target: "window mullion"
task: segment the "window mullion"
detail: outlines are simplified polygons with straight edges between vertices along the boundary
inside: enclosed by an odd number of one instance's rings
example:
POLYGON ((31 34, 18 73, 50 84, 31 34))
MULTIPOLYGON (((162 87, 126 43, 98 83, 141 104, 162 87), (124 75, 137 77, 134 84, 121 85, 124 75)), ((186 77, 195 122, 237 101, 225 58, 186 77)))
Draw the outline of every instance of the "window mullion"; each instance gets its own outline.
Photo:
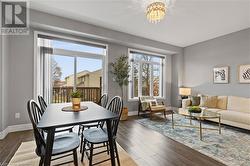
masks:
POLYGON ((149 64, 150 68, 150 96, 151 96, 155 95, 153 93, 153 64, 149 64))
POLYGON ((138 70, 139 68, 138 75, 138 97, 141 96, 142 96, 142 64, 143 63, 139 62, 139 66, 138 70))
POLYGON ((77 77, 77 58, 75 55, 74 60, 74 87, 73 88, 75 92, 76 89, 76 83, 77 79, 76 81, 77 77))
MULTIPOLYGON (((133 99, 135 96, 134 87, 135 89, 134 85, 135 81, 134 83, 134 76, 135 78, 134 73, 134 65, 133 67, 134 63, 132 62, 131 61, 132 71, 131 69, 132 73, 131 76, 132 76, 130 84, 131 86, 130 92, 133 99)), ((137 93, 137 95, 138 95, 138 94, 137 93)))
POLYGON ((165 76, 163 76, 165 72, 163 71, 165 70, 163 60, 161 60, 160 69, 160 73, 159 88, 159 94, 161 97, 165 97, 163 95, 163 87, 164 79, 163 81, 164 77, 165 76))

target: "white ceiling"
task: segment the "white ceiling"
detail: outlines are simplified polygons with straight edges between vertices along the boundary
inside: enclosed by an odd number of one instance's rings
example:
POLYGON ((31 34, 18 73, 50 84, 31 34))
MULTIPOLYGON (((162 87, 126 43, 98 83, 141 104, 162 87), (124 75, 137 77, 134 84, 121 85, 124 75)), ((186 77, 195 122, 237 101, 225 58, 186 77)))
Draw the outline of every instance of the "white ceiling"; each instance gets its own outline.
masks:
POLYGON ((34 9, 52 14, 85 22, 107 28, 127 33, 146 38, 174 45, 184 47, 210 39, 237 31, 248 28, 250 27, 250 0, 175 0, 174 6, 172 6, 164 20, 158 24, 153 24, 148 22, 145 17, 145 1, 149 0, 31 0, 30 6, 34 9))

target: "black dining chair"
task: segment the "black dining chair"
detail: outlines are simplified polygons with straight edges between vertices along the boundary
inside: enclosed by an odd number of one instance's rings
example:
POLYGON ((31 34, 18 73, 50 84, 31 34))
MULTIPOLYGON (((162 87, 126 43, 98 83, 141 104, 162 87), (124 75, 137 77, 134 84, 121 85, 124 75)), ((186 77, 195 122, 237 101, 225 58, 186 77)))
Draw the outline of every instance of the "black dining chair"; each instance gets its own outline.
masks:
MULTIPOLYGON (((84 129, 88 128, 87 129, 94 127, 99 127, 103 125, 103 123, 101 122, 94 122, 92 123, 85 124, 79 125, 79 127, 78 134, 81 135, 81 141, 80 152, 82 152, 83 140, 83 136, 82 134, 84 130, 84 129)), ((98 105, 102 106, 102 107, 106 108, 108 101, 108 94, 104 93, 101 97, 98 103, 98 105)))
MULTIPOLYGON (((41 95, 38 95, 38 102, 39 102, 42 114, 46 111, 47 105, 46 101, 44 99, 41 95)), ((64 127, 56 128, 55 132, 57 133, 61 132, 70 131, 68 132, 73 132, 73 130, 74 126, 70 126, 68 127, 64 127)))
MULTIPOLYGON (((79 147, 80 141, 78 135, 75 133, 72 132, 68 133, 55 136, 54 140, 52 154, 50 155, 54 156, 61 155, 58 157, 52 158, 51 161, 53 161, 71 155, 73 155, 73 159, 74 163, 75 166, 78 166, 77 155, 77 148, 79 147), (69 152, 73 152, 71 153, 69 155, 69 152)), ((40 158, 39 166, 43 166, 46 149, 46 139, 42 133, 43 132, 42 130, 37 128, 37 125, 39 121, 42 116, 42 111, 38 105, 34 100, 29 100, 27 104, 27 108, 29 116, 30 119, 33 127, 34 134, 36 145, 36 153, 40 158)), ((61 164, 65 164, 73 161, 68 161, 64 163, 61 164)))
POLYGON ((40 105, 41 111, 44 113, 47 107, 47 104, 44 99, 43 96, 39 95, 38 96, 38 101, 40 105))
MULTIPOLYGON (((98 155, 105 152, 109 151, 110 148, 107 148, 107 150, 104 150, 100 152, 94 153, 93 152, 94 149, 102 148, 106 146, 109 146, 108 139, 107 129, 100 127, 102 128, 92 128, 84 130, 83 133, 84 140, 83 149, 81 160, 82 162, 83 160, 85 151, 87 156, 87 157, 89 160, 89 164, 90 166, 99 164, 107 161, 111 159, 111 158, 92 164, 92 162, 93 156, 98 155), (99 144, 103 144, 95 147, 94 146, 94 145, 98 145, 99 144), (88 146, 88 149, 86 149, 86 146, 88 146), (89 155, 88 153, 89 150, 89 155)), ((113 120, 111 124, 113 137, 114 146, 115 156, 117 158, 117 162, 119 166, 120 164, 119 157, 116 142, 116 135, 123 107, 123 103, 121 97, 117 96, 115 96, 110 102, 107 107, 108 110, 118 115, 118 118, 113 120)))

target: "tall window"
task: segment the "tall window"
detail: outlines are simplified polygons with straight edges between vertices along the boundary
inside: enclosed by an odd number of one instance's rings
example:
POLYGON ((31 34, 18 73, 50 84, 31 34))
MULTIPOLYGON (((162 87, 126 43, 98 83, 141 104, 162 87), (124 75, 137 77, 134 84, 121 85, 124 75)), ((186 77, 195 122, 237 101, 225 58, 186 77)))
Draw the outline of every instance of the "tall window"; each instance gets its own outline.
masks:
POLYGON ((71 102, 71 94, 74 89, 80 91, 82 95, 82 101, 89 101, 98 102, 99 99, 104 88, 103 84, 105 76, 105 64, 106 48, 104 45, 100 45, 85 43, 73 42, 75 41, 61 40, 56 38, 54 39, 51 37, 45 37, 41 36, 43 37, 38 38, 38 45, 40 49, 41 67, 41 78, 42 82, 41 89, 41 94, 45 97, 48 102, 52 103, 56 103, 71 102))
POLYGON ((147 96, 164 97, 163 89, 164 71, 165 57, 149 53, 145 53, 143 52, 130 50, 129 53, 129 57, 131 68, 130 80, 129 87, 129 98, 131 99, 135 99, 139 97, 140 96, 147 96))

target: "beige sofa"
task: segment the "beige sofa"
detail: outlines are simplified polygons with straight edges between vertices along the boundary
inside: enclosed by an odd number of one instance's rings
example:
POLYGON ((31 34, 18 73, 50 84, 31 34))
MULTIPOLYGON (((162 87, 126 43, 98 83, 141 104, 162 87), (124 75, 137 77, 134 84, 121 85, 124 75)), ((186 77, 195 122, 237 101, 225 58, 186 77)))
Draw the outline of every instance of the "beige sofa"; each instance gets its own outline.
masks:
MULTIPOLYGON (((217 112, 221 114, 221 123, 245 129, 250 130, 250 98, 239 97, 233 96, 215 96, 217 97, 213 97, 213 101, 209 103, 207 104, 209 105, 201 105, 204 104, 201 100, 200 102, 200 106, 202 107, 206 107, 206 110, 214 112, 217 112)), ((182 109, 186 109, 187 107, 191 105, 191 99, 185 99, 183 100, 182 101, 182 109)), ((211 120, 214 121, 218 122, 218 120, 211 120)))

